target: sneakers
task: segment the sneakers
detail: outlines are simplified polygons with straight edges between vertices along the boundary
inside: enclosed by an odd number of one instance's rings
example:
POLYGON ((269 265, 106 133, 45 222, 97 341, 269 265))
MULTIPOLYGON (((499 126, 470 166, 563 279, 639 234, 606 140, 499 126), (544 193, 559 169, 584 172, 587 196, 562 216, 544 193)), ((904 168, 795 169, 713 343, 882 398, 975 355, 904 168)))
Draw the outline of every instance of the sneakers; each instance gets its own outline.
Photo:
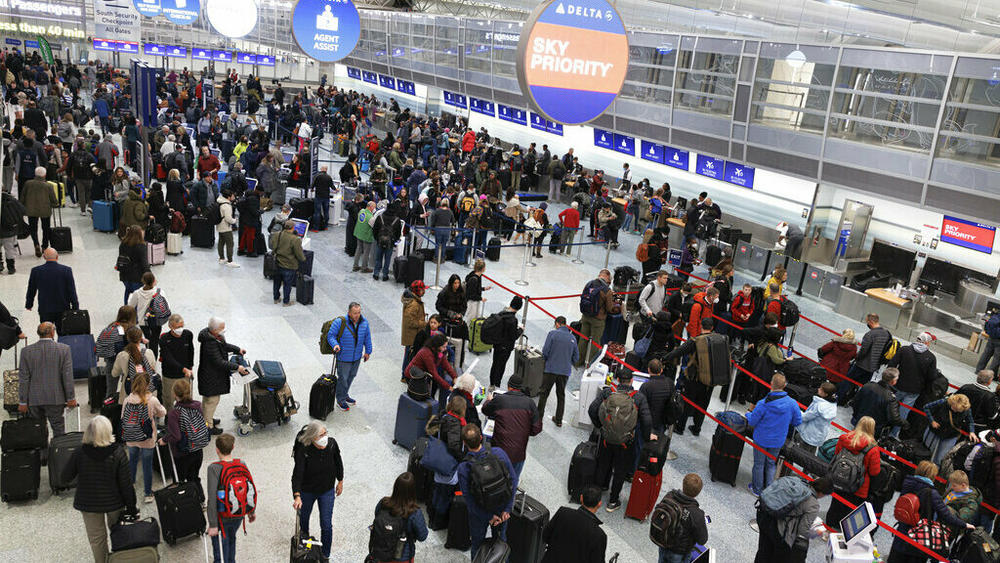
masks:
POLYGON ((278 304, 280 303, 280 299, 274 299, 274 304, 278 304))
POLYGON ((343 411, 348 411, 350 410, 350 406, 345 402, 338 402, 338 407, 343 411))
POLYGON ((145 495, 144 499, 144 503, 146 504, 150 504, 154 502, 154 498, 152 494, 148 495, 145 495))
POLYGON ((221 434, 224 432, 223 431, 220 427, 216 426, 209 429, 210 435, 216 436, 221 434))
POLYGON ((748 492, 755 497, 759 497, 759 493, 756 492, 753 487, 752 483, 748 483, 747 488, 748 492))
POLYGON ((352 270, 352 272, 357 272, 361 270, 362 269, 358 266, 354 266, 352 270))
POLYGON ((562 422, 558 420, 557 420, 555 416, 551 417, 551 419, 557 427, 561 427, 562 426, 562 422))
POLYGON ((612 500, 607 503, 606 507, 606 511, 610 513, 610 512, 614 512, 621 508, 621 502, 618 500, 612 500))
POLYGON ((351 405, 357 404, 356 403, 356 401, 352 398, 348 396, 345 400, 345 402, 351 405))
POLYGON ((225 264, 227 263, 226 259, 222 258, 220 258, 219 260, 218 258, 218 263, 221 264, 225 264))
POLYGON ((233 262, 227 262, 226 265, 227 267, 234 268, 240 268, 241 266, 240 264, 233 262))

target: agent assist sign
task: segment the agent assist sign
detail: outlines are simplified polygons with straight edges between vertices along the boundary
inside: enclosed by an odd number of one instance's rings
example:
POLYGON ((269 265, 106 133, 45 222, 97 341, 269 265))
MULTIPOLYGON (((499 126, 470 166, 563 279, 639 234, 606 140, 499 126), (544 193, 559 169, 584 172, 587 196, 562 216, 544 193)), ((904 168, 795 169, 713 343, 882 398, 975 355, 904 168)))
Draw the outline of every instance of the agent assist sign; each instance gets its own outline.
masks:
POLYGON ((607 0, 549 0, 539 5, 531 14, 523 29, 518 46, 518 77, 522 91, 537 111, 552 121, 572 125, 586 123, 600 116, 612 103, 623 85, 629 60, 628 42, 621 16, 607 0))
POLYGON ((294 8, 292 25, 294 39, 305 54, 321 62, 336 62, 350 54, 357 44, 360 36, 360 17, 357 9, 351 0, 299 0, 294 8))

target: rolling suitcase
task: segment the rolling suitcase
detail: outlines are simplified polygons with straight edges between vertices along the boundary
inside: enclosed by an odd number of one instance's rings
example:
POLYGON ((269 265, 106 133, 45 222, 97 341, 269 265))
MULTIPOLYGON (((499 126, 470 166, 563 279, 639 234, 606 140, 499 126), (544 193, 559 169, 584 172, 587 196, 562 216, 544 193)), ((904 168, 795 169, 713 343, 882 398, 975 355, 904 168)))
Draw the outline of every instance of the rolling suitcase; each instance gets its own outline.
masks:
POLYGON ((289 561, 292 563, 322 563, 325 559, 322 552, 322 544, 313 537, 309 536, 303 537, 300 526, 300 519, 299 512, 297 509, 295 519, 295 532, 290 541, 290 550, 289 561))
POLYGON ((281 362, 264 360, 256 360, 253 366, 253 371, 259 378, 255 381, 258 385, 272 389, 278 389, 284 386, 287 381, 287 377, 281 362))
POLYGON ((816 388, 809 388, 803 385, 793 384, 790 383, 786 385, 785 390, 789 397, 801 404, 807 407, 811 404, 813 395, 816 388))
POLYGON ((90 319, 88 310, 80 310, 78 309, 65 311, 62 318, 62 326, 59 332, 60 336, 67 335, 78 335, 91 334, 90 327, 90 319))
POLYGON ((306 275, 311 276, 313 267, 314 256, 314 252, 309 250, 304 250, 305 261, 304 261, 299 264, 298 273, 302 275, 306 275))
POLYGON ((25 415, 18 415, 18 418, 3 421, 0 431, 0 448, 4 452, 20 451, 47 448, 48 444, 48 428, 45 419, 38 419, 25 415))
MULTIPOLYGON (((744 446, 744 442, 740 436, 735 435, 720 425, 716 429, 712 439, 709 460, 709 465, 711 480, 725 482, 735 487, 739 467, 744 446)), ((730 425, 736 432, 742 432, 745 428, 745 419, 742 427, 730 425)))
POLYGON ((189 224, 190 228, 191 246, 201 248, 212 248, 215 243, 215 228, 205 216, 195 215, 191 219, 189 224))
POLYGON ((320 376, 313 384, 310 391, 309 408, 309 413, 310 417, 323 420, 333 411, 336 401, 336 393, 337 377, 333 374, 325 374, 320 376))
POLYGON ((158 243, 146 242, 147 250, 147 258, 150 266, 161 265, 165 264, 165 251, 166 247, 165 243, 158 243))
MULTIPOLYGON (((830 464, 820 458, 814 453, 808 450, 806 445, 801 444, 793 439, 785 444, 782 449, 780 455, 788 462, 801 467, 804 472, 815 477, 819 477, 826 476, 829 471, 830 464)), ((779 464, 779 476, 783 476, 793 472, 783 464, 779 464)))
POLYGON ((307 275, 302 275, 300 274, 297 279, 296 288, 296 300, 299 304, 306 305, 312 305, 314 302, 314 291, 315 285, 313 276, 307 275))
POLYGON ((160 530, 156 518, 136 519, 128 518, 123 515, 110 529, 111 551, 115 552, 129 550, 144 547, 154 547, 160 544, 160 530))
POLYGON ((662 470, 670 446, 672 433, 668 428, 668 432, 664 434, 659 434, 657 440, 644 440, 640 454, 639 464, 636 470, 644 472, 649 475, 659 475, 662 470))
POLYGON ((76 478, 66 482, 62 476, 65 469, 68 465, 74 452, 81 448, 83 435, 80 417, 80 407, 76 407, 78 432, 69 432, 51 439, 48 450, 47 463, 50 488, 55 495, 62 491, 76 487, 76 478))
POLYGON ((92 202, 92 210, 93 228, 98 231, 105 232, 113 232, 117 231, 117 218, 115 210, 116 203, 102 200, 97 200, 92 202))
POLYGON ((482 340, 482 327, 486 319, 482 317, 471 320, 470 326, 470 346, 469 348, 472 353, 479 354, 486 352, 492 349, 492 345, 484 343, 482 340))
POLYGON ((110 553, 106 563, 156 563, 160 561, 157 548, 149 546, 131 549, 110 553))
POLYGON ((407 470, 413 474, 416 486, 416 496, 418 501, 426 504, 431 501, 434 485, 434 473, 422 465, 421 461, 429 443, 429 439, 425 437, 418 438, 411 451, 408 459, 407 470))
POLYGON ((572 503, 580 503, 580 496, 584 487, 595 482, 598 452, 598 443, 591 441, 586 441, 580 443, 574 450, 569 467, 567 482, 569 496, 572 503))
POLYGON ((455 495, 452 499, 449 509, 447 534, 445 545, 446 549, 456 549, 460 551, 467 551, 471 545, 471 535, 469 521, 467 501, 460 491, 456 491, 455 495))
POLYGON ((40 482, 41 452, 37 449, 19 451, 5 452, 0 457, 0 501, 9 502, 37 499, 40 482))
POLYGON ((255 424, 265 425, 280 422, 281 419, 277 401, 273 391, 254 382, 251 384, 250 403, 250 413, 251 419, 255 424))
POLYGON ((499 237, 493 237, 487 241, 486 258, 492 261, 499 261, 502 242, 499 237))
POLYGON ((90 370, 88 377, 88 403, 92 414, 99 413, 107 396, 107 378, 103 369, 99 367, 95 367, 90 370))
POLYGON ((545 543, 542 536, 544 528, 549 522, 549 510, 541 503, 524 492, 520 491, 516 493, 507 529, 507 540, 511 553, 510 557, 514 561, 526 563, 539 563, 542 559, 545 549, 545 543))
POLYGON ((173 232, 167 234, 166 241, 166 246, 165 250, 167 254, 174 255, 183 254, 182 233, 171 233, 173 232))
POLYGON ((497 538, 492 537, 484 540, 471 563, 507 563, 511 560, 512 551, 509 545, 505 542, 497 538))
POLYGON ((63 335, 58 337, 58 342, 70 346, 73 365, 73 375, 75 379, 89 378, 90 370, 97 366, 97 361, 95 349, 95 342, 93 336, 89 334, 81 334, 77 335, 63 335))
POLYGON ((636 471, 633 476, 628 502, 626 508, 625 516, 641 521, 646 519, 658 501, 661 484, 662 473, 658 473, 654 476, 642 471, 636 471))
POLYGON ((169 444, 165 445, 157 445, 154 451, 155 462, 153 465, 153 472, 159 475, 165 486, 168 479, 175 483, 178 479, 175 470, 175 465, 163 465, 163 459, 171 457, 171 453, 169 444))
POLYGON ((394 436, 392 443, 402 446, 407 449, 412 449, 418 438, 426 435, 425 426, 431 414, 437 411, 437 401, 432 398, 422 401, 418 401, 412 398, 406 393, 402 393, 398 401, 395 423, 394 436))
POLYGON ((521 390, 530 397, 534 397, 538 395, 542 384, 545 363, 545 359, 540 350, 534 347, 527 346, 525 341, 525 346, 515 349, 514 366, 514 373, 522 375, 523 381, 523 386, 521 390))
POLYGON ((71 228, 63 225, 61 214, 61 206, 57 213, 59 225, 51 227, 49 239, 52 247, 57 251, 61 253, 67 253, 72 252, 73 248, 71 228))
MULTIPOLYGON (((203 493, 199 482, 179 482, 175 482, 154 493, 154 499, 156 504, 163 540, 169 545, 174 545, 178 539, 196 534, 203 534, 206 530, 206 523, 205 514, 201 507, 203 493)), ((177 473, 172 454, 167 445, 167 451, 175 477, 177 473)), ((160 458, 161 470, 163 476, 162 458, 160 458)))
POLYGON ((263 274, 266 279, 273 279, 277 272, 277 267, 276 258, 273 252, 269 252, 265 254, 263 262, 263 274))

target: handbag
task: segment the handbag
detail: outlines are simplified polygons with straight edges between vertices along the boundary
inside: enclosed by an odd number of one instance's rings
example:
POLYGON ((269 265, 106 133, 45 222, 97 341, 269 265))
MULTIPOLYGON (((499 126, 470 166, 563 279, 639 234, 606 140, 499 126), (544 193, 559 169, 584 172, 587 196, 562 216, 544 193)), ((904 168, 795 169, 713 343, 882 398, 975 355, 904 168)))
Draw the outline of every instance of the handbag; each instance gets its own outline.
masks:
POLYGON ((642 338, 635 343, 633 350, 634 353, 641 357, 645 357, 651 344, 653 329, 651 325, 650 327, 642 338))
POLYGON ((950 532, 944 525, 934 520, 926 518, 921 518, 914 527, 907 532, 907 536, 914 540, 917 543, 931 550, 939 553, 946 552, 949 541, 950 532))
POLYGON ((448 476, 453 475, 457 467, 458 463, 448 451, 444 442, 438 438, 434 437, 429 437, 428 445, 420 462, 422 466, 433 471, 438 474, 448 476))

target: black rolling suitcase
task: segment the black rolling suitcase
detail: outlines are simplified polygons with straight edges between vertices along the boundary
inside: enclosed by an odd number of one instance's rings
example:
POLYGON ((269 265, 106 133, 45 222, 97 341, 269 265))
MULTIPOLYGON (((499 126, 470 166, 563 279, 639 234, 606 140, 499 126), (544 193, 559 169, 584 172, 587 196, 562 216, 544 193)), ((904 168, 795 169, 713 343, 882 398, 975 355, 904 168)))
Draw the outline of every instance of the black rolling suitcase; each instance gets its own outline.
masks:
POLYGON ((569 468, 567 484, 570 501, 574 503, 580 503, 580 496, 584 487, 595 482, 598 451, 598 443, 591 441, 586 441, 580 443, 574 450, 569 468))
MULTIPOLYGON (((154 493, 154 498, 157 508, 163 540, 170 545, 174 545, 178 539, 196 534, 201 535, 206 531, 206 521, 204 512, 201 508, 203 494, 199 482, 179 482, 175 482, 154 493)), ((177 473, 171 451, 167 445, 167 454, 170 458, 171 469, 176 477, 177 473)), ((165 470, 161 467, 161 476, 165 470)), ((162 465, 162 457, 158 461, 162 465)))
POLYGON ((61 214, 61 206, 58 210, 59 225, 51 227, 49 237, 51 246, 57 251, 61 253, 67 253, 72 252, 73 248, 71 228, 63 225, 61 214))
POLYGON ((494 237, 489 239, 487 243, 486 258, 492 261, 499 261, 502 242, 499 237, 494 237))
POLYGON ((394 263, 393 270, 395 281, 408 286, 415 280, 422 280, 424 276, 424 261, 420 255, 411 255, 409 256, 401 256, 396 259, 394 263))
POLYGON ((296 301, 303 305, 310 305, 314 303, 314 295, 315 281, 313 277, 309 275, 299 275, 297 279, 296 288, 296 301))
POLYGON ((460 551, 467 551, 471 546, 471 535, 469 521, 469 516, 467 502, 459 490, 452 499, 449 510, 447 535, 445 545, 449 549, 456 549, 460 551))
MULTIPOLYGON (((826 476, 829 471, 830 464, 819 458, 816 454, 812 452, 810 447, 799 443, 794 439, 785 444, 781 451, 781 456, 788 462, 800 467, 806 473, 815 477, 819 477, 826 476)), ((779 467, 780 475, 783 476, 793 472, 783 464, 779 467)))
POLYGON ((251 383, 250 402, 251 420, 256 424, 265 425, 280 422, 282 414, 279 411, 278 402, 273 391, 265 387, 258 385, 255 383, 251 383))
POLYGON ((334 369, 331 374, 323 374, 315 381, 310 390, 309 407, 309 413, 310 417, 318 419, 326 420, 329 413, 333 411, 336 401, 335 393, 336 393, 337 378, 335 374, 335 369, 336 363, 334 363, 334 369))
POLYGON ((215 226, 211 224, 207 217, 196 215, 191 218, 189 223, 190 227, 191 246, 201 248, 212 248, 215 243, 215 226))
POLYGON ((45 420, 25 415, 20 415, 15 419, 4 420, 0 432, 0 447, 5 452, 21 451, 48 448, 48 428, 45 420))
POLYGON ((433 472, 424 467, 421 463, 424 454, 429 444, 429 437, 424 437, 418 438, 411 451, 408 459, 407 470, 413 474, 415 479, 417 500, 422 503, 429 503, 432 496, 434 485, 434 476, 433 472))
POLYGON ((263 274, 266 279, 273 279, 276 274, 277 276, 277 266, 276 257, 273 252, 268 252, 264 255, 263 266, 263 274))
POLYGON ((41 453, 39 449, 5 452, 0 457, 0 500, 7 502, 30 500, 37 500, 40 481, 41 453))
POLYGON ((305 261, 300 263, 298 269, 298 273, 302 275, 307 275, 311 276, 313 267, 314 257, 314 252, 310 250, 304 250, 303 253, 305 257, 305 261))
POLYGON ((71 432, 52 438, 49 444, 47 460, 48 473, 50 489, 56 494, 62 491, 76 487, 76 478, 68 481, 63 479, 64 469, 68 466, 74 452, 81 448, 83 435, 80 416, 80 410, 77 406, 77 431, 71 432))
POLYGON ((107 394, 107 378, 102 368, 98 366, 90 369, 88 377, 88 403, 92 414, 99 413, 102 407, 107 394))
MULTIPOLYGON (((733 434, 721 425, 716 428, 712 440, 709 459, 709 468, 712 481, 720 481, 735 486, 740 463, 744 447, 744 442, 740 436, 733 434)), ((737 413, 728 413, 731 417, 719 418, 737 432, 743 432, 746 427, 746 419, 737 413), (737 421, 743 419, 742 424, 737 421)))
POLYGON ((816 388, 810 388, 803 385, 793 384, 787 384, 785 390, 789 397, 801 404, 807 407, 811 404, 816 388))
POLYGON ((549 510, 542 504, 522 491, 516 493, 507 529, 507 542, 511 550, 511 559, 518 562, 529 563, 539 563, 544 555, 545 543, 542 536, 543 531, 549 520, 549 510))

